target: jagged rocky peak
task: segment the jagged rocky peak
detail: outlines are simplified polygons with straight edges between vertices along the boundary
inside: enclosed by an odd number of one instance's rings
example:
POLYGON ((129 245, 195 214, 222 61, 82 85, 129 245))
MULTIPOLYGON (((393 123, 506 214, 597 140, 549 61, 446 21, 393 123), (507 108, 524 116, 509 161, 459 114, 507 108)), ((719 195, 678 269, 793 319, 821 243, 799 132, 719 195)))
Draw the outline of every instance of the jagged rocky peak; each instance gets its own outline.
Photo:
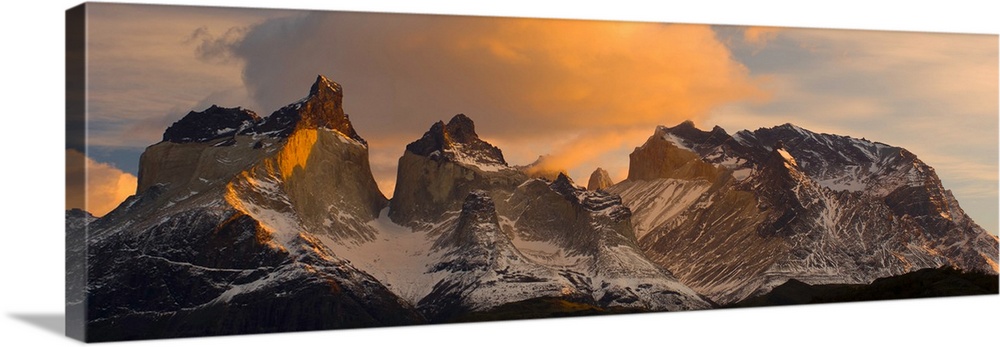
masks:
POLYGON ((310 89, 309 95, 300 111, 301 119, 297 127, 304 128, 326 128, 335 130, 351 138, 362 141, 354 129, 347 114, 343 111, 343 88, 337 83, 320 74, 310 89))
POLYGON ((277 110, 268 117, 255 129, 256 133, 285 137, 289 136, 295 129, 326 129, 333 130, 347 137, 363 144, 367 144, 365 140, 358 135, 343 108, 343 88, 337 83, 322 75, 318 75, 310 90, 309 94, 306 98, 277 110))
POLYGON ((602 190, 614 184, 614 182, 612 181, 608 172, 602 168, 598 167, 591 175, 588 183, 587 190, 602 190))
POLYGON ((200 112, 192 111, 166 129, 163 135, 163 141, 179 143, 198 142, 204 142, 232 136, 257 124, 262 119, 254 112, 240 107, 228 108, 213 105, 207 109, 200 112))
POLYGON ((482 169, 506 167, 507 164, 500 149, 487 142, 480 139, 475 130, 475 124, 470 118, 463 114, 457 114, 447 124, 442 121, 437 122, 419 139, 407 145, 406 150, 414 154, 437 160, 445 159, 463 164, 470 164, 482 169))
POLYGON ((458 114, 451 119, 445 127, 446 131, 452 142, 465 144, 470 143, 480 139, 475 131, 475 124, 470 118, 463 114, 458 114))
POLYGON ((556 191, 561 192, 574 192, 577 188, 575 184, 571 178, 567 174, 559 173, 557 177, 550 186, 556 191))
POLYGON ((309 94, 306 98, 281 108, 265 118, 261 118, 253 111, 241 108, 225 108, 214 105, 202 112, 191 112, 168 128, 163 135, 163 141, 179 143, 196 142, 205 142, 237 135, 248 135, 263 134, 280 137, 287 137, 297 129, 326 129, 333 130, 353 140, 366 144, 365 140, 358 135, 343 108, 343 89, 339 84, 320 74, 311 87, 309 94))
POLYGON ((695 149, 707 146, 716 146, 728 140, 730 136, 724 129, 719 126, 715 126, 709 131, 702 130, 696 127, 693 121, 687 120, 673 127, 661 127, 659 128, 664 134, 682 146, 695 149))
POLYGON ((445 213, 459 210, 465 197, 473 190, 485 190, 493 193, 499 190, 510 191, 528 178, 525 174, 507 165, 500 149, 479 138, 473 120, 462 114, 454 116, 449 122, 437 121, 417 140, 407 145, 397 167, 397 178, 391 206, 388 215, 395 223, 408 225, 422 221, 434 221, 440 219, 445 213))
POLYGON ((549 184, 548 188, 557 193, 572 203, 592 212, 599 212, 608 216, 614 221, 617 222, 627 219, 631 216, 631 211, 623 205, 620 197, 616 195, 598 191, 590 191, 577 186, 569 176, 560 173, 554 182, 549 184))

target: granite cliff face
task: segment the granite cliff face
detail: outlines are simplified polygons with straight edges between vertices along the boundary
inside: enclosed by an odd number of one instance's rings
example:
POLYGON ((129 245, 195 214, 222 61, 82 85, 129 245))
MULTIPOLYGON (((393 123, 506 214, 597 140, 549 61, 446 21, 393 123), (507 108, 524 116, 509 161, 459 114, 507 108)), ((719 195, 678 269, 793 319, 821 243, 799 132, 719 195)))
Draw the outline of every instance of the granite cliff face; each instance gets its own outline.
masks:
POLYGON ((602 168, 597 168, 591 175, 588 183, 587 190, 602 190, 614 184, 607 171, 602 168))
POLYGON ((419 139, 408 145, 401 158, 395 196, 390 204, 378 189, 368 164, 368 143, 356 133, 342 107, 342 87, 320 75, 305 98, 262 118, 247 109, 214 107, 190 113, 167 129, 161 142, 148 147, 141 157, 137 193, 99 220, 74 211, 67 212, 67 236, 87 234, 87 243, 78 253, 88 259, 86 268, 69 271, 68 282, 81 294, 68 308, 86 308, 86 339, 93 341, 268 332, 443 322, 510 303, 545 298, 609 308, 623 307, 644 310, 707 309, 710 305, 664 270, 641 257, 628 220, 629 212, 616 197, 575 187, 564 176, 553 182, 530 179, 524 172, 508 166, 500 149, 478 138, 472 119, 458 114, 447 123, 437 122, 419 139), (552 233, 542 229, 551 222, 575 226, 552 233), (513 224, 516 204, 516 213, 533 216, 513 224))
POLYGON ((437 122, 418 140, 410 144, 400 160, 395 193, 388 212, 391 221, 412 231, 404 238, 392 238, 387 242, 343 246, 361 259, 382 249, 404 249, 406 254, 389 267, 375 259, 353 260, 381 278, 433 319, 448 320, 462 313, 484 311, 509 303, 536 298, 553 298, 600 307, 636 308, 646 310, 683 310, 709 308, 709 304, 663 269, 645 259, 635 243, 628 210, 617 197, 576 187, 564 174, 551 181, 530 177, 521 170, 507 165, 499 149, 479 139, 472 121, 464 115, 457 115, 447 123, 437 122), (424 278, 406 281, 389 273, 428 273, 424 278))
POLYGON ((330 250, 317 238, 342 239, 370 239, 376 232, 368 225, 388 203, 377 187, 368 166, 367 145, 354 131, 340 106, 341 88, 320 75, 308 97, 261 120, 250 111, 215 107, 189 114, 169 128, 161 142, 147 148, 141 158, 138 192, 109 214, 88 224, 87 340, 92 341, 304 330, 421 323, 425 321, 413 306, 330 250))
POLYGON ((494 191, 508 189, 526 180, 527 176, 509 167, 503 157, 501 150, 479 138, 472 120, 462 114, 453 117, 447 124, 442 121, 436 123, 419 139, 407 145, 403 155, 399 160, 397 179, 391 208, 388 213, 389 217, 398 224, 416 227, 419 222, 434 223, 444 217, 446 213, 459 211, 465 197, 474 190, 494 191))

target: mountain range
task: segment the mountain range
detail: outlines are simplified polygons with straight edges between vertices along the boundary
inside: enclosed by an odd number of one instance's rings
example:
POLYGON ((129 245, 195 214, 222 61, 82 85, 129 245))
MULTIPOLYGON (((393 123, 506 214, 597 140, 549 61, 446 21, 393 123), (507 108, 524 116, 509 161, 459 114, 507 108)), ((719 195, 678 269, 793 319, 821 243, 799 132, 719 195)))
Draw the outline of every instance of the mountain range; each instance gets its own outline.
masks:
POLYGON ((190 113, 165 130, 162 141, 148 147, 141 156, 137 192, 100 219, 78 209, 66 212, 67 239, 87 240, 68 248, 67 274, 67 310, 85 310, 85 324, 87 341, 100 341, 438 323, 498 317, 518 318, 600 313, 710 309, 764 295, 785 283, 826 284, 862 284, 923 269, 946 267, 997 275, 998 241, 967 216, 931 168, 905 149, 850 137, 815 133, 790 124, 730 134, 718 127, 704 132, 690 122, 659 128, 631 154, 628 178, 615 184, 604 169, 597 169, 583 188, 562 172, 541 174, 506 162, 501 149, 481 139, 471 118, 461 114, 435 124, 407 146, 399 160, 394 196, 388 200, 375 183, 368 160, 368 142, 355 130, 343 108, 343 87, 319 75, 306 97, 263 117, 243 108, 214 107, 190 113))

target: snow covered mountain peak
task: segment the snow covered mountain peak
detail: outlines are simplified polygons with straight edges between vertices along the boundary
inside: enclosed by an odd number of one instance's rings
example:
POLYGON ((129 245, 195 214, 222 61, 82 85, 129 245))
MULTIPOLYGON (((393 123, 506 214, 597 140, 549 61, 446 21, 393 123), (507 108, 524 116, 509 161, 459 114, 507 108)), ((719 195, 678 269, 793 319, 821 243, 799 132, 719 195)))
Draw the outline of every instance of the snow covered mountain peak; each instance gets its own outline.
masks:
POLYGON ((673 128, 658 127, 655 135, 630 155, 630 177, 606 190, 620 194, 624 203, 633 210, 638 242, 650 258, 677 274, 681 280, 719 303, 763 293, 791 278, 810 283, 867 283, 876 278, 901 274, 917 269, 947 265, 984 272, 996 273, 997 245, 995 239, 964 214, 954 198, 943 186, 932 169, 907 150, 881 143, 838 135, 818 133, 790 124, 726 135, 721 129, 705 132, 684 123, 673 128), (716 180, 677 174, 697 165, 709 165, 725 172, 716 180))

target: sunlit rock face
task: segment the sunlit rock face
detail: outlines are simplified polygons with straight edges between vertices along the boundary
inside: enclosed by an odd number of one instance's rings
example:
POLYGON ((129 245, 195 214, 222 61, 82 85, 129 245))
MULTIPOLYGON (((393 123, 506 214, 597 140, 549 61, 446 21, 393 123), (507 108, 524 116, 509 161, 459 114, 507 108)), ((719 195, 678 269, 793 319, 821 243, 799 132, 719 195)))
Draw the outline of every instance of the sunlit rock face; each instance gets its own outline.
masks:
POLYGON ((729 135, 719 127, 703 132, 687 121, 673 128, 659 127, 649 141, 633 153, 629 179, 606 189, 621 196, 625 204, 635 211, 633 218, 640 246, 648 257, 671 271, 685 283, 721 304, 766 292, 791 278, 812 284, 835 283, 868 283, 878 278, 944 265, 996 274, 997 240, 967 217, 949 191, 945 190, 933 170, 905 149, 849 137, 814 133, 790 124, 729 135), (654 165, 644 162, 659 159, 654 165))
POLYGON ((369 240, 377 233, 370 224, 388 203, 376 185, 369 168, 367 143, 355 132, 341 107, 342 87, 320 75, 307 97, 261 120, 252 111, 216 107, 200 112, 192 112, 169 128, 162 142, 152 145, 141 155, 139 192, 109 214, 88 224, 90 230, 88 299, 88 341, 267 332, 423 323, 424 318, 407 302, 329 248, 322 240, 369 240))
MULTIPOLYGON (((714 166, 701 160, 697 154, 678 146, 677 141, 670 141, 674 135, 665 128, 659 127, 654 134, 642 146, 635 149, 629 156, 630 160, 629 171, 627 179, 632 180, 652 180, 662 178, 669 178, 694 180, 701 179, 711 181, 717 177, 720 170, 714 166)), ((677 127, 682 128, 689 127, 691 123, 683 123, 677 127)))
POLYGON ((403 155, 399 160, 396 183, 389 215, 395 223, 412 226, 417 222, 436 222, 446 213, 460 210, 464 198, 475 189, 493 192, 509 191, 528 178, 524 174, 508 166, 500 149, 480 139, 475 131, 474 122, 463 114, 455 115, 448 123, 437 122, 419 139, 407 145, 403 155))
POLYGON ((597 168, 591 175, 588 183, 587 190, 602 190, 614 184, 609 175, 607 171, 602 168, 597 168))

